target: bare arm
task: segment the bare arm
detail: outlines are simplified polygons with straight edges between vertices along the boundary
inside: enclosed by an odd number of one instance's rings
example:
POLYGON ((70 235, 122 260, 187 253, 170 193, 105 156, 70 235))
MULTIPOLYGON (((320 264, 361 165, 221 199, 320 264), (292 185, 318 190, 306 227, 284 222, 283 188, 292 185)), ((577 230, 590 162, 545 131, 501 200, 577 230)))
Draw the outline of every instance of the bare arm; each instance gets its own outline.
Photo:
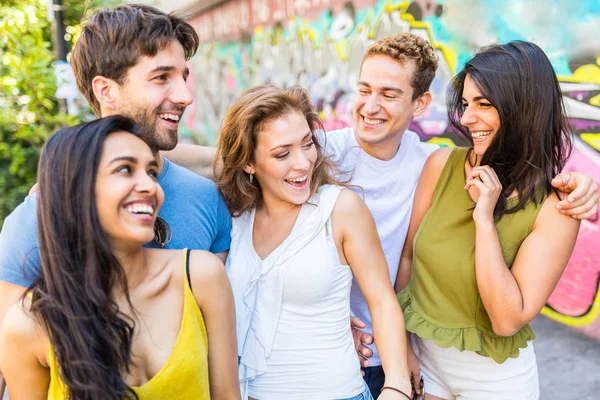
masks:
POLYGON ((407 366, 406 337, 404 333, 404 321, 402 313, 392 288, 387 265, 373 218, 363 201, 354 193, 349 190, 344 190, 340 194, 332 215, 334 236, 341 239, 342 252, 339 257, 350 265, 364 295, 372 317, 374 334, 385 374, 385 384, 399 389, 410 395, 411 388, 407 366))
POLYGON ((47 399, 50 376, 46 358, 48 350, 48 340, 42 329, 28 313, 22 309, 21 304, 15 304, 7 314, 0 333, 0 365, 6 380, 9 395, 11 400, 24 400, 47 399))
MULTIPOLYGON (((0 281, 0 331, 2 330, 3 322, 6 315, 9 310, 13 305, 17 303, 18 299, 22 296, 26 289, 25 287, 20 286, 5 282, 0 281)), ((2 398, 3 393, 5 390, 5 384, 3 375, 0 369, 0 398, 2 398)))
MULTIPOLYGON (((179 144, 173 150, 161 152, 162 155, 173 162, 209 179, 215 180, 215 173, 213 167, 214 160, 215 158, 216 148, 212 147, 187 144, 179 144)), ((217 170, 217 174, 219 174, 221 169, 218 165, 217 170)))
POLYGON ((431 205, 436 185, 446 162, 452 150, 447 148, 441 148, 432 153, 427 160, 421 175, 416 189, 410 223, 399 264, 397 278, 395 284, 395 291, 399 292, 405 287, 408 282, 410 277, 413 254, 413 244, 415 236, 423 219, 431 205))
POLYGON ((479 198, 473 214, 476 228, 476 247, 475 256, 477 285, 485 308, 490 318, 494 332, 499 335, 510 336, 514 334, 537 315, 547 301, 566 267, 576 241, 580 221, 556 212, 555 207, 559 200, 554 194, 550 195, 543 205, 537 217, 532 231, 522 244, 511 269, 506 265, 493 219, 493 209, 501 188, 498 178, 490 167, 475 167, 467 179, 467 186, 472 185, 479 189, 479 198))
MULTIPOLYGON (((398 268, 398 273, 394 287, 396 292, 399 292, 405 288, 410 278, 413 253, 413 245, 414 239, 423 219, 431 206, 432 201, 436 186, 442 171, 452 150, 445 148, 440 148, 430 155, 423 169, 416 189, 410 223, 400 260, 398 268)), ((418 384, 421 375, 419 361, 412 348, 410 340, 411 333, 406 331, 408 366, 410 371, 411 379, 414 384, 413 389, 419 394, 421 394, 421 389, 418 384)))
POLYGON ((206 252, 192 251, 190 257, 190 276, 195 297, 198 305, 202 312, 206 326, 209 346, 208 351, 210 391, 212 399, 240 399, 237 363, 237 345, 234 302, 233 295, 224 266, 216 256, 206 252))

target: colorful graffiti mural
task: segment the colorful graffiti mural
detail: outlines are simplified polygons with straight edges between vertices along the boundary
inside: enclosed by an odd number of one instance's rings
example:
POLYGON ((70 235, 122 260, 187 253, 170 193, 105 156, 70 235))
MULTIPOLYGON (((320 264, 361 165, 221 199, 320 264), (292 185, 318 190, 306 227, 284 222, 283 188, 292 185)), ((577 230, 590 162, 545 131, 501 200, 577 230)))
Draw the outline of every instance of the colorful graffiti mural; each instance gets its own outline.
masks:
MULTIPOLYGON (((202 43, 198 53, 192 61, 196 98, 192 129, 206 134, 209 142, 213 142, 223 115, 235 97, 249 86, 264 83, 287 86, 297 84, 306 87, 328 130, 351 125, 351 110, 361 60, 366 48, 377 39, 399 32, 409 31, 428 39, 435 47, 440 59, 439 69, 431 88, 433 101, 426 114, 414 121, 411 127, 423 140, 444 145, 455 145, 460 141, 447 126, 445 106, 445 91, 450 80, 477 48, 488 44, 516 39, 527 39, 538 43, 548 54, 559 77, 571 123, 576 133, 574 152, 566 170, 590 173, 600 184, 600 22, 600 2, 556 0, 547 1, 543 8, 534 0, 481 1, 465 0, 436 1, 432 0, 405 1, 385 0, 232 0, 189 21, 198 30, 202 43)), ((582 223, 576 247, 565 273, 542 313, 600 339, 600 223, 597 216, 582 223)))

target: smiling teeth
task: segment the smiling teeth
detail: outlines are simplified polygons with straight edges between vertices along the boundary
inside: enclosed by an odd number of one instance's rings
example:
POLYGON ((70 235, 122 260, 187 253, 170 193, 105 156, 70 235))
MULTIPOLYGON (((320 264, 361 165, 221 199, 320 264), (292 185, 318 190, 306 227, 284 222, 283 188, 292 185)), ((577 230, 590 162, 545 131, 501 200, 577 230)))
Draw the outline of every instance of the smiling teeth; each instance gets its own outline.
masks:
POLYGON ((169 119, 173 121, 178 122, 180 118, 179 115, 173 114, 159 114, 159 117, 165 119, 169 119))
POLYGON ((306 181, 307 177, 308 176, 304 176, 304 177, 290 179, 286 179, 287 181, 297 183, 301 183, 306 181))
POLYGON ((126 209, 128 212, 138 214, 146 214, 153 215, 155 209, 151 206, 146 204, 132 204, 134 205, 127 206, 126 209))
POLYGON ((475 138, 481 138, 487 136, 491 134, 491 131, 474 131, 476 132, 471 132, 472 137, 475 138))
POLYGON ((370 125, 379 125, 385 122, 384 120, 378 119, 372 119, 365 117, 363 117, 365 122, 370 125))

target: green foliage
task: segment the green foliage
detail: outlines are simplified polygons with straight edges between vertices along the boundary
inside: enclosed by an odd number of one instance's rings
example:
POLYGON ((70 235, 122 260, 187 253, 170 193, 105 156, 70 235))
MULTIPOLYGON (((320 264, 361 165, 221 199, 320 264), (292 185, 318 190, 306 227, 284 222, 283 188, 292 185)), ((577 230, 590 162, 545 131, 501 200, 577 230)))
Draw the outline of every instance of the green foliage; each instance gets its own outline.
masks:
MULTIPOLYGON (((0 189, 0 226, 8 214, 21 202, 36 179, 36 170, 40 151, 47 137, 64 126, 75 124, 80 121, 81 116, 69 116, 60 111, 59 102, 53 97, 56 90, 56 79, 52 65, 54 58, 52 47, 52 28, 47 19, 47 0, 3 0, 0 6, 0 189)), ((103 1, 85 0, 64 0, 66 33, 65 39, 69 39, 71 45, 76 40, 81 29, 79 23, 82 17, 100 5, 114 5, 114 0, 103 1)))

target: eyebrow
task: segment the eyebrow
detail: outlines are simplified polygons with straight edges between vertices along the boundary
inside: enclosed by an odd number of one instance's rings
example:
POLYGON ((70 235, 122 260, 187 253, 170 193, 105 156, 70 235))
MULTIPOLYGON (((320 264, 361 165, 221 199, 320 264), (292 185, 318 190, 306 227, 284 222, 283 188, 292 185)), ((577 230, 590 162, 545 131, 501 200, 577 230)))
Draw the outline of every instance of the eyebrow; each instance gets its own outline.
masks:
MULTIPOLYGON (((285 148, 290 147, 293 145, 291 144, 284 144, 273 147, 270 151, 272 151, 281 148, 285 148)), ((303 138, 301 142, 303 142, 308 139, 307 138, 311 137, 312 133, 313 132, 308 132, 303 138)))
MULTIPOLYGON (((385 87, 381 87, 380 91, 392 91, 396 92, 401 93, 401 94, 405 92, 401 89, 396 87, 387 86, 383 86, 385 87)), ((371 88, 371 85, 366 82, 360 81, 359 80, 358 84, 361 85, 371 88)))
MULTIPOLYGON (((159 72, 169 72, 176 71, 176 68, 173 66, 164 65, 166 66, 160 66, 156 67, 149 72, 148 74, 150 75, 159 72)), ((189 76, 189 68, 188 69, 187 65, 183 71, 183 75, 186 77, 189 76)))
MULTIPOLYGON (((138 159, 134 157, 128 156, 120 156, 122 157, 117 157, 113 159, 109 162, 109 166, 110 165, 117 162, 125 161, 129 162, 133 164, 137 164, 138 163, 138 159)), ((148 163, 148 166, 158 167, 158 162, 154 159, 148 163)))
MULTIPOLYGON (((490 101, 484 96, 477 96, 473 98, 473 101, 479 101, 483 100, 490 101)), ((463 97, 461 97, 461 101, 462 100, 466 102, 468 102, 468 100, 463 97)))
POLYGON ((123 161, 127 161, 134 164, 137 164, 138 162, 137 158, 129 156, 120 156, 122 157, 117 157, 113 159, 109 162, 109 166, 110 165, 117 162, 123 161))

